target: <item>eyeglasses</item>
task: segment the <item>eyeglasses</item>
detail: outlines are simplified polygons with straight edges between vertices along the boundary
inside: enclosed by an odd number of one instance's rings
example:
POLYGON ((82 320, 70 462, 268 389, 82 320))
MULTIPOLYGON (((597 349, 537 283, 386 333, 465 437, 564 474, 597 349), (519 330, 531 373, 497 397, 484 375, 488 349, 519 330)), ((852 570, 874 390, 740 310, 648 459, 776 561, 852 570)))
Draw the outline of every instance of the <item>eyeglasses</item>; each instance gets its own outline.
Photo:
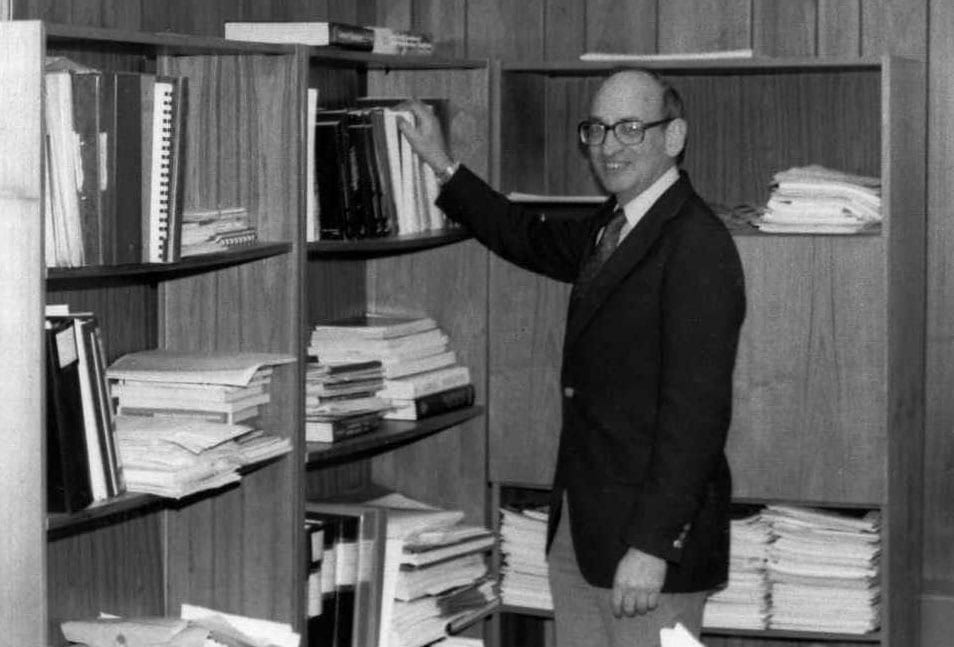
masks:
POLYGON ((631 119, 621 120, 612 124, 606 124, 597 120, 586 120, 579 123, 578 130, 580 141, 586 146, 597 146, 604 143, 607 131, 611 130, 618 141, 622 144, 628 146, 640 144, 643 140, 647 129, 674 121, 675 117, 671 117, 647 123, 631 119))

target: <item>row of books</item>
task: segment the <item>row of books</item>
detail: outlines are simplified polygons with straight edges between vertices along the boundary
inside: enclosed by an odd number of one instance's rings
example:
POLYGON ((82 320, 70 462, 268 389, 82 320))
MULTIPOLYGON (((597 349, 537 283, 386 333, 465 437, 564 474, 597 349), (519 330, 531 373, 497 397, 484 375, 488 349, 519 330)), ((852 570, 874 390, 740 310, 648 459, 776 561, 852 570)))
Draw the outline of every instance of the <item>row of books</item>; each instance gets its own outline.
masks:
POLYGON ((71 313, 66 305, 47 306, 45 323, 47 400, 47 507, 50 512, 75 512, 93 503, 125 493, 127 486, 116 433, 115 409, 109 393, 106 377, 106 355, 99 323, 93 313, 71 313))
MULTIPOLYGON (((769 505, 731 520, 730 567, 727 585, 707 598, 702 627, 760 630, 769 629, 857 634, 874 632, 880 626, 880 513, 873 510, 860 515, 788 505, 769 505)), ((544 551, 548 513, 545 507, 518 506, 502 508, 500 517, 501 597, 504 604, 546 610, 553 610, 544 551)))
MULTIPOLYGON (((397 126, 401 120, 414 121, 413 112, 399 108, 400 99, 367 97, 357 98, 355 106, 335 109, 319 108, 316 88, 309 91, 308 170, 307 240, 368 238, 417 233, 445 228, 449 221, 434 204, 439 190, 435 173, 412 148, 397 126)), ((425 99, 425 103, 445 122, 447 113, 446 99, 425 99)))
POLYGON ((429 55, 433 53, 433 42, 430 35, 422 32, 378 26, 366 26, 334 21, 287 22, 225 22, 224 34, 227 39, 279 43, 298 43, 313 46, 327 46, 390 55, 429 55))
POLYGON ((123 355, 107 371, 113 397, 117 404, 117 434, 129 490, 176 498, 219 487, 240 480, 240 468, 291 452, 290 440, 265 431, 260 425, 261 408, 270 401, 269 386, 274 365, 294 361, 290 356, 267 353, 196 353, 150 350, 123 355))
POLYGON ((488 554, 497 542, 490 529, 464 523, 462 512, 434 507, 396 493, 358 503, 313 502, 307 504, 305 528, 308 551, 308 591, 307 608, 308 644, 317 647, 418 647, 440 641, 499 604, 497 592, 488 575, 488 554))
POLYGON ((308 349, 310 359, 306 374, 306 440, 321 442, 331 442, 377 429, 381 420, 417 420, 473 405, 476 394, 468 366, 458 364, 456 353, 449 348, 449 337, 430 316, 367 313, 363 315, 316 324, 313 328, 308 349))
POLYGON ((44 199, 47 266, 68 267, 133 263, 162 263, 178 260, 180 253, 183 163, 187 94, 186 77, 134 72, 104 72, 57 57, 47 60, 45 75, 44 111, 47 136, 44 149, 46 175, 44 199))

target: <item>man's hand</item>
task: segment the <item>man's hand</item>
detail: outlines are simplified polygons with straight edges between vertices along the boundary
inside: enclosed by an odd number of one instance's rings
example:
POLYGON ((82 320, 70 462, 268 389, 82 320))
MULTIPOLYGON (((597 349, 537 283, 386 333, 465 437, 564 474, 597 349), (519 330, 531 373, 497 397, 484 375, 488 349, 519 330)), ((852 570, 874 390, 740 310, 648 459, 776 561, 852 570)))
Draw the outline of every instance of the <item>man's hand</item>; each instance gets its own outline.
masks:
POLYGON ((666 561, 662 559, 634 548, 629 548, 618 564, 614 579, 611 602, 613 612, 616 617, 644 614, 656 608, 658 604, 660 592, 665 578, 667 566, 666 561))
POLYGON ((452 161, 446 145, 439 120, 431 109, 419 101, 409 100, 400 104, 398 108, 412 111, 416 120, 416 124, 403 120, 399 121, 398 127, 406 137, 414 150, 437 172, 442 171, 451 165, 452 161))

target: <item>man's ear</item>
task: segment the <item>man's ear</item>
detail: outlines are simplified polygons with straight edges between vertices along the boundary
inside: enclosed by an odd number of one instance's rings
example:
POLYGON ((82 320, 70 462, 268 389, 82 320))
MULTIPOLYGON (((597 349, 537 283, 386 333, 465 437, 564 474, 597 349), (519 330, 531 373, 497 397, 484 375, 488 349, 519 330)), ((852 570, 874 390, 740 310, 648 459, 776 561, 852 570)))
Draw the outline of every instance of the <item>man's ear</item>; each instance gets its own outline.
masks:
POLYGON ((687 123, 683 118, 678 118, 667 124, 665 135, 666 153, 671 157, 676 157, 684 149, 687 133, 687 123))

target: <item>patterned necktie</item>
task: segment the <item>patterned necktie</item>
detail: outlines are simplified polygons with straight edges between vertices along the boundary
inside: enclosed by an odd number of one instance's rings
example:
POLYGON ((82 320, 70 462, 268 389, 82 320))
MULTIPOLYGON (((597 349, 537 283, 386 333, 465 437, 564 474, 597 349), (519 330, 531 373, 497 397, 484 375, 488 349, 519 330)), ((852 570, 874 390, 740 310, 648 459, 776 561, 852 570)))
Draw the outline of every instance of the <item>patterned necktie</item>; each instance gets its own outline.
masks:
POLYGON ((620 232, 626 221, 625 214, 621 208, 617 207, 612 218, 605 226, 599 241, 591 254, 584 263, 576 282, 574 292, 578 295, 582 295, 603 264, 612 254, 618 245, 620 232))

